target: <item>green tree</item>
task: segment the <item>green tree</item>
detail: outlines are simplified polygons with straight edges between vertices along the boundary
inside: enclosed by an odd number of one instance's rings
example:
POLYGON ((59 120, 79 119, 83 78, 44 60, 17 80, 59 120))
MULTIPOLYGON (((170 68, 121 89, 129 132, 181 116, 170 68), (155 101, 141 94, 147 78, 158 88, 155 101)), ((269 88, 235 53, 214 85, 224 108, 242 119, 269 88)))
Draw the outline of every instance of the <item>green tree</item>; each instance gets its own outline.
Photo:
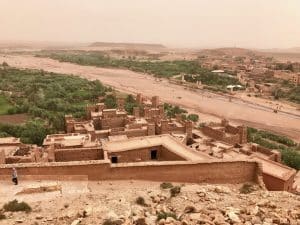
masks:
POLYGON ((133 112, 133 108, 138 106, 137 102, 136 101, 132 95, 128 95, 126 98, 125 103, 125 110, 130 114, 134 113, 133 112))
POLYGON ((200 117, 196 114, 189 114, 187 117, 187 119, 194 122, 198 122, 199 118, 200 117))
POLYGON ((25 142, 25 143, 29 143, 33 144, 42 145, 44 139, 49 132, 48 131, 48 130, 44 124, 43 121, 39 120, 31 120, 26 123, 23 131, 21 135, 21 140, 25 142))
POLYGON ((104 103, 107 108, 116 108, 117 106, 117 101, 115 96, 113 95, 109 95, 105 97, 104 103))

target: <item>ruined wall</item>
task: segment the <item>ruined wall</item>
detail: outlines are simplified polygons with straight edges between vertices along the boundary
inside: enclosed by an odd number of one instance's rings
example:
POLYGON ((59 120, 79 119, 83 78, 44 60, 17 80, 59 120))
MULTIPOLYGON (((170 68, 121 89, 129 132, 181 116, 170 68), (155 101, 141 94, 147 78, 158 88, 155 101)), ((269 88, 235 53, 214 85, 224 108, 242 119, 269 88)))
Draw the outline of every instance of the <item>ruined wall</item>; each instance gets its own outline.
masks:
POLYGON ((252 144, 251 148, 252 150, 252 151, 261 153, 265 155, 270 156, 273 154, 271 150, 271 149, 266 148, 262 146, 256 144, 252 144))
POLYGON ((236 134, 239 132, 239 129, 233 126, 229 125, 228 124, 225 128, 225 131, 229 133, 236 134))
POLYGON ((225 132, 221 130, 217 130, 212 128, 208 126, 206 126, 202 128, 203 133, 208 136, 214 139, 228 143, 233 145, 237 143, 240 143, 240 135, 238 134, 231 134, 230 136, 226 136, 225 132))
POLYGON ((56 149, 54 153, 55 155, 55 161, 58 162, 80 161, 93 160, 98 160, 103 159, 103 151, 99 148, 88 148, 84 149, 56 149))
POLYGON ((202 129, 203 133, 208 136, 215 139, 219 140, 223 139, 223 138, 225 134, 224 132, 217 130, 214 129, 210 127, 206 126, 205 125, 202 129))
POLYGON ((16 167, 18 171, 19 179, 22 180, 22 176, 30 175, 33 180, 35 176, 39 176, 56 175, 57 179, 61 176, 87 175, 89 180, 128 180, 132 179, 139 180, 147 180, 165 182, 188 182, 197 183, 201 182, 210 183, 230 183, 232 184, 248 182, 254 182, 258 180, 257 174, 258 163, 251 161, 219 162, 218 161, 210 162, 162 162, 119 164, 113 164, 111 167, 108 162, 103 160, 104 161, 92 161, 88 163, 56 163, 36 164, 1 166, 0 169, 0 178, 4 175, 11 174, 11 170, 12 166, 16 167))
POLYGON ((5 153, 4 149, 3 151, 2 149, 0 152, 0 164, 5 164, 6 163, 6 159, 4 158, 6 158, 5 153))
POLYGON ((147 135, 150 136, 155 135, 155 124, 152 124, 148 123, 147 128, 147 135))
POLYGON ((127 137, 134 137, 147 136, 148 134, 147 129, 142 129, 142 128, 140 129, 132 129, 120 131, 111 132, 110 136, 119 135, 127 135, 127 137))
POLYGON ((109 135, 110 137, 110 131, 108 130, 103 130, 99 131, 95 131, 95 139, 108 138, 109 135))
POLYGON ((7 164, 22 163, 30 163, 35 162, 33 157, 29 156, 9 156, 11 157, 7 157, 5 160, 6 165, 7 164))
POLYGON ((230 136, 226 137, 225 137, 222 139, 220 140, 226 143, 228 143, 234 145, 240 142, 240 136, 237 134, 233 135, 230 136))
POLYGON ((116 117, 114 118, 110 118, 102 119, 101 122, 101 126, 102 128, 106 127, 115 128, 120 127, 124 127, 125 125, 125 119, 122 117, 116 117))

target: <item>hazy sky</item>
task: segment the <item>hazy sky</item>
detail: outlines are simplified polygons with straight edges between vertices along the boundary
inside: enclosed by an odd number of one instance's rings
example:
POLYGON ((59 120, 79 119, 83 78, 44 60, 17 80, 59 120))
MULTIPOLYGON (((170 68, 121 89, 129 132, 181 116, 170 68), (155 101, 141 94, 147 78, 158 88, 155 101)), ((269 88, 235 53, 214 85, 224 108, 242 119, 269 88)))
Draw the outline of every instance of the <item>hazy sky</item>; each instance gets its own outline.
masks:
POLYGON ((159 43, 181 47, 212 47, 229 46, 263 48, 300 46, 300 0, 0 0, 0 40, 46 41, 77 42, 109 41, 116 42, 136 42, 159 43))

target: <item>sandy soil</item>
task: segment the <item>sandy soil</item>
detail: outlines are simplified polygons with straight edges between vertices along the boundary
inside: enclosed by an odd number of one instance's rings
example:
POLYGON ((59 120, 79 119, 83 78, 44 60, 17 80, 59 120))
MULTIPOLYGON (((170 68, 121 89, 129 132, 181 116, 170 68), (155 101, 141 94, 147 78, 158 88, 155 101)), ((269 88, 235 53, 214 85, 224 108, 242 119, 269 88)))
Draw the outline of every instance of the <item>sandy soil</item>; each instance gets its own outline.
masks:
POLYGON ((199 113, 202 120, 213 119, 220 117, 224 117, 236 123, 242 123, 264 129, 271 130, 278 133, 286 135, 300 142, 300 112, 293 107, 282 105, 282 111, 276 114, 273 112, 273 108, 269 104, 265 104, 261 101, 257 101, 253 98, 246 99, 234 98, 230 102, 228 97, 210 93, 205 91, 192 91, 178 85, 170 84, 167 80, 161 79, 156 79, 148 75, 120 69, 99 68, 90 66, 84 66, 68 63, 62 63, 51 59, 22 55, 12 55, 0 56, 0 63, 5 60, 9 65, 21 68, 41 69, 52 72, 77 75, 89 79, 98 79, 105 84, 116 88, 121 91, 134 94, 140 92, 146 96, 159 95, 162 101, 180 105, 190 111, 199 113))
POLYGON ((24 123, 28 120, 29 116, 25 114, 15 114, 13 115, 0 115, 0 123, 16 124, 20 124, 24 123))

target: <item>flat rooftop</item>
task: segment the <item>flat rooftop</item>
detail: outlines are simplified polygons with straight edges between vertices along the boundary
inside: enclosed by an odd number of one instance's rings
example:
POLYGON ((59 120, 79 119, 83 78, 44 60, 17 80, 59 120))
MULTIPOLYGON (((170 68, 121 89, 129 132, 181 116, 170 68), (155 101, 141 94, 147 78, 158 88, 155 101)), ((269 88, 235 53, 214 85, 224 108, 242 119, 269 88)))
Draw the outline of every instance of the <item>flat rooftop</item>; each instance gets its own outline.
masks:
POLYGON ((47 135, 47 136, 44 140, 43 145, 59 144, 66 147, 79 146, 83 146, 85 143, 90 141, 90 135, 86 134, 82 134, 75 133, 71 134, 67 134, 51 135, 47 135))
POLYGON ((109 136, 108 139, 110 141, 119 141, 128 140, 128 139, 127 135, 117 135, 113 136, 109 136))
POLYGON ((224 142, 219 141, 215 141, 211 143, 213 144, 213 145, 218 148, 224 149, 227 150, 225 149, 230 149, 234 147, 233 145, 228 144, 224 142))
POLYGON ((19 148, 20 147, 15 146, 11 146, 5 145, 7 146, 0 146, 0 151, 4 151, 4 155, 7 156, 13 155, 19 148))
POLYGON ((75 131, 78 130, 85 129, 83 130, 89 131, 93 131, 95 130, 94 126, 92 122, 85 122, 81 123, 78 123, 74 125, 75 131))
POLYGON ((140 124, 147 124, 148 122, 143 118, 136 118, 135 121, 135 123, 140 124))
POLYGON ((15 145, 21 144, 20 139, 21 138, 9 137, 3 137, 5 138, 0 138, 0 145, 8 145, 17 144, 15 145))
POLYGON ((153 147, 162 146, 168 150, 189 161, 206 160, 211 159, 211 157, 203 153, 197 152, 191 149, 179 142, 173 137, 169 135, 158 135, 156 136, 149 136, 134 138, 126 140, 106 142, 103 143, 103 150, 110 152, 118 152, 134 150, 153 147))

